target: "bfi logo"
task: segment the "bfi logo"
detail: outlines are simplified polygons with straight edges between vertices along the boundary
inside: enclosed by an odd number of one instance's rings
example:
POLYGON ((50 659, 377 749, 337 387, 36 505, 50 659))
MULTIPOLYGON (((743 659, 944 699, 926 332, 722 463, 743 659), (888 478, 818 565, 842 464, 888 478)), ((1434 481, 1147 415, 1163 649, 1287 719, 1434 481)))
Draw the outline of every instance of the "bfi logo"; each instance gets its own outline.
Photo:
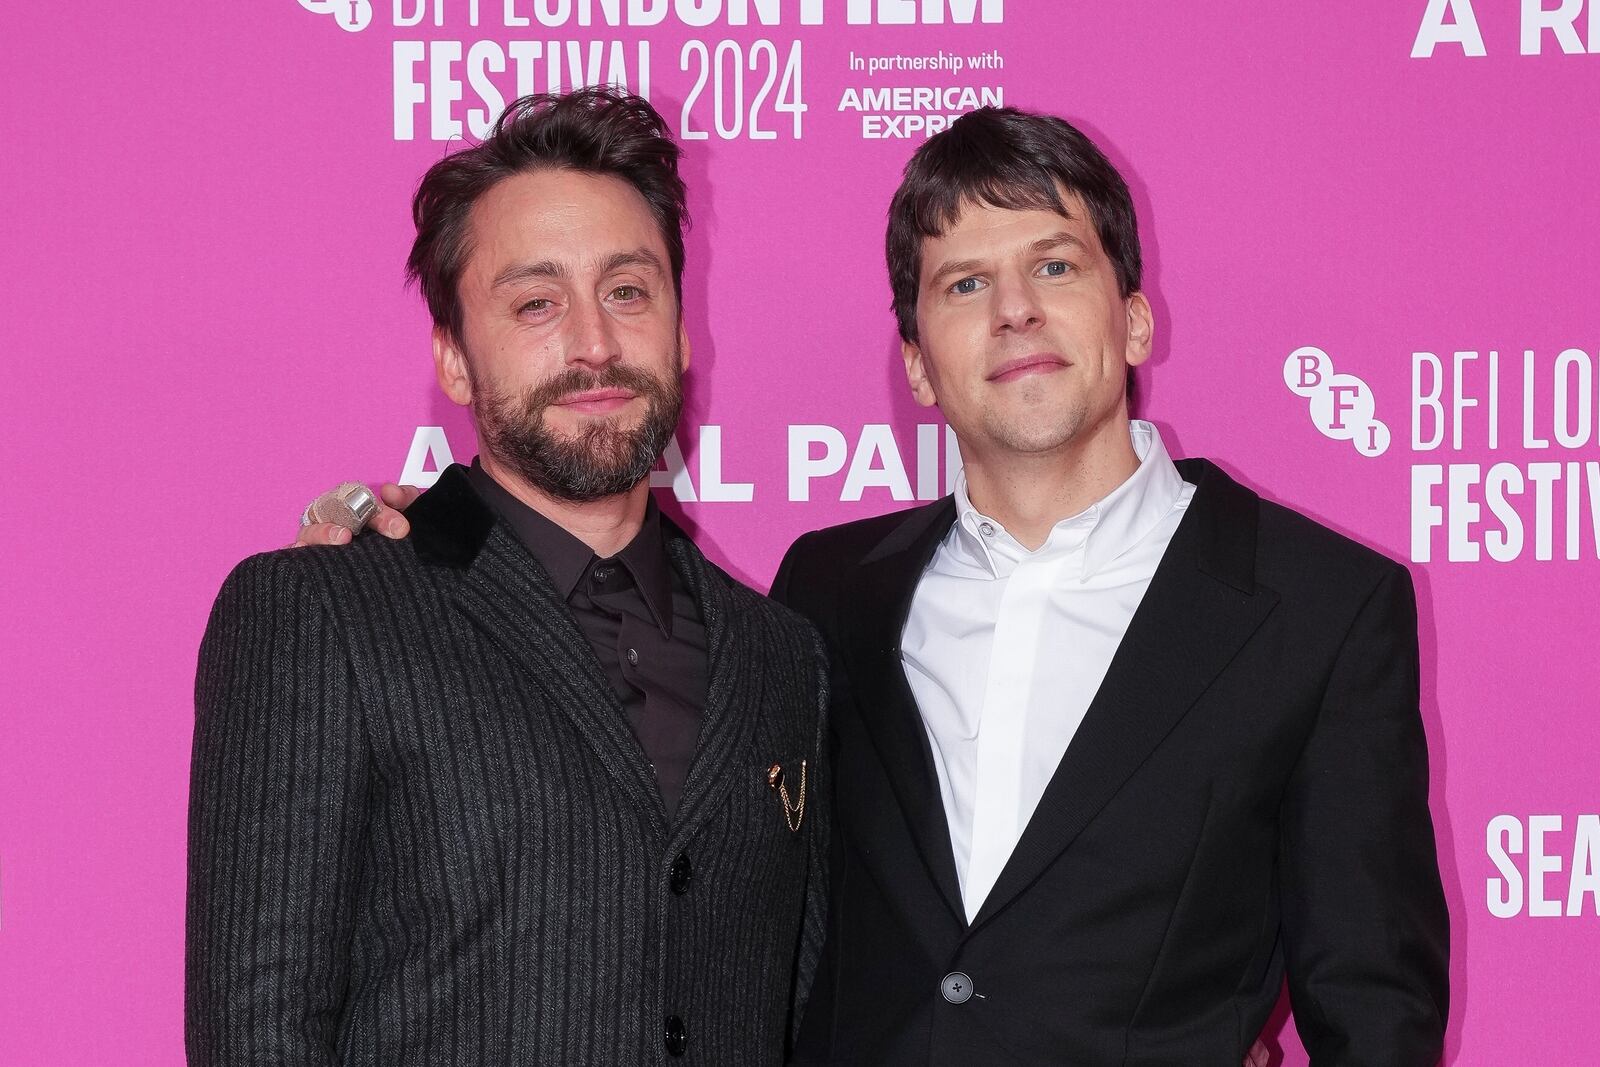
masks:
POLYGON ((373 10, 370 0, 299 0, 300 6, 311 13, 335 16, 334 20, 340 27, 348 32, 358 32, 365 29, 372 22, 373 10))
POLYGON ((1331 358, 1319 348, 1306 346, 1292 352, 1285 362, 1283 372, 1285 384, 1296 395, 1308 400, 1313 423, 1323 435, 1335 440, 1351 441, 1358 452, 1366 457, 1377 457, 1387 451, 1392 436, 1387 425, 1375 418, 1376 401, 1371 389, 1363 380, 1353 375, 1335 373, 1331 358))

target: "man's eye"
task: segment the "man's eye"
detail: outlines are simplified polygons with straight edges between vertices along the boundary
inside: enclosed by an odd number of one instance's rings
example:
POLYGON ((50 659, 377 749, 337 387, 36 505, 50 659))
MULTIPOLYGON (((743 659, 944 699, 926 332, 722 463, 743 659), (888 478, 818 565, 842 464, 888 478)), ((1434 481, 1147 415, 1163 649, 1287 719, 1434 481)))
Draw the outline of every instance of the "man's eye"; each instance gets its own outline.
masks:
POLYGON ((1058 277, 1066 275, 1071 269, 1071 265, 1063 261, 1056 260, 1045 263, 1041 269, 1045 276, 1052 277, 1058 277))
POLYGON ((519 312, 541 312, 546 310, 551 306, 551 302, 545 298, 534 298, 524 303, 519 309, 519 312))
POLYGON ((980 285, 978 278, 968 277, 957 281, 951 288, 951 292, 958 295, 968 295, 977 291, 980 285))
POLYGON ((641 287, 633 285, 622 285, 612 290, 612 296, 619 301, 628 302, 641 298, 644 294, 641 287))

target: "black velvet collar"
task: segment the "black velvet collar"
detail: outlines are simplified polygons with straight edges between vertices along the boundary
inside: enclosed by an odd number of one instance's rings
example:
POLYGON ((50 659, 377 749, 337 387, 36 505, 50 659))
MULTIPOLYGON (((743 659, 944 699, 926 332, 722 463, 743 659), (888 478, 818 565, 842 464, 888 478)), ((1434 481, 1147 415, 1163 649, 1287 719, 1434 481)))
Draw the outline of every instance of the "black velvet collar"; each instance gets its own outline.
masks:
POLYGON ((466 467, 455 463, 441 473, 435 485, 422 495, 406 512, 412 527, 411 538, 420 560, 463 569, 471 565, 487 539, 496 521, 495 515, 471 487, 466 467))

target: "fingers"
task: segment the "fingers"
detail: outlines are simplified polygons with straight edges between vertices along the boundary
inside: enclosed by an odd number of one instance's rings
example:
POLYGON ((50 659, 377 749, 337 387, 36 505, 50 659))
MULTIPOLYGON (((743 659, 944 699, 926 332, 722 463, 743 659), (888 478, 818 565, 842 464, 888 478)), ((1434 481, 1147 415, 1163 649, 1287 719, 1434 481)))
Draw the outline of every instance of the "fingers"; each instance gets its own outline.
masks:
POLYGON ((367 528, 392 539, 403 539, 408 535, 410 528, 408 520, 398 511, 388 506, 380 504, 374 516, 367 524, 367 528))
POLYGON ((1244 1067, 1270 1067, 1270 1053, 1268 1049, 1259 1039, 1250 1048, 1244 1061, 1244 1067))
MULTIPOLYGON (((379 489, 379 503, 376 512, 364 527, 392 539, 403 539, 409 535, 411 525, 401 512, 420 496, 421 489, 386 483, 379 489)), ((291 548, 312 545, 341 545, 351 542, 352 533, 348 528, 332 522, 309 523, 301 527, 291 548)))
POLYGON ((421 495, 421 490, 414 486, 402 486, 392 483, 384 483, 380 488, 380 497, 384 503, 399 511, 403 511, 421 495))
POLYGON ((370 529, 393 539, 402 539, 409 534, 409 523, 402 513, 408 507, 420 496, 421 491, 417 488, 385 483, 380 489, 379 495, 381 502, 375 515, 368 525, 370 529))
POLYGON ((295 541, 290 547, 300 547, 316 545, 336 545, 347 544, 352 538, 349 530, 334 523, 314 523, 300 527, 295 541))
POLYGON ((409 522, 400 512, 384 505, 380 505, 375 516, 367 523, 367 528, 391 539, 404 539, 409 533, 409 522))

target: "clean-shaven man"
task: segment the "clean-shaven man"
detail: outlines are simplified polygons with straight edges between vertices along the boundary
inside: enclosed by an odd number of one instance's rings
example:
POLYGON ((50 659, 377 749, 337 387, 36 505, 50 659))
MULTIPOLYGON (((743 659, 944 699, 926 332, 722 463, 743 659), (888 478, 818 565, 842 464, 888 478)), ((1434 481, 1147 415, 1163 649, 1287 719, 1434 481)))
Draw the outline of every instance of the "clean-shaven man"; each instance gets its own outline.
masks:
POLYGON ((826 955, 806 1012, 799 1063, 1233 1065, 1263 1027, 1286 973, 1298 1030, 1317 1067, 1431 1067, 1441 1056, 1446 1014, 1448 925, 1430 821, 1413 590, 1405 568, 1247 490, 1206 460, 1172 461, 1154 425, 1129 420, 1126 376, 1149 356, 1157 325, 1142 291, 1136 217, 1123 179, 1089 140, 1062 120, 1005 109, 966 115, 915 153, 889 211, 888 262, 908 381, 919 403, 938 406, 956 433, 965 466, 953 496, 921 508, 805 535, 788 552, 772 593, 816 622, 834 653, 835 846, 826 955))
MULTIPOLYGON (((1249 491, 1206 460, 1172 461, 1154 425, 1129 419, 1126 379, 1149 356, 1158 326, 1143 292, 1137 223, 1124 180, 1090 141, 1064 120, 1001 108, 966 115, 917 151, 890 208, 887 259, 909 386, 921 404, 937 405, 956 433, 966 467, 953 496, 923 507, 807 534, 787 553, 771 592, 815 622, 830 648, 835 814, 826 946, 795 1054, 803 1064, 1021 1064, 1230 1065, 1241 1062, 1287 979, 1299 1032, 1317 1067, 1430 1067, 1440 1059, 1447 1009, 1448 927, 1427 800, 1427 754, 1421 725, 1414 593, 1405 568, 1249 491)), ((380 529, 401 534, 404 520, 385 511, 380 529)))
POLYGON ((474 412, 479 461, 448 469, 412 514, 409 540, 365 539, 346 549, 268 553, 243 562, 222 587, 200 652, 191 800, 186 1029, 191 1065, 467 1066, 781 1063, 820 942, 826 786, 822 757, 826 660, 810 625, 718 571, 649 501, 648 474, 677 422, 689 353, 680 307, 684 190, 663 121, 642 99, 602 90, 515 101, 487 140, 432 166, 413 200, 417 234, 408 265, 431 309, 437 377, 445 394, 474 412))

